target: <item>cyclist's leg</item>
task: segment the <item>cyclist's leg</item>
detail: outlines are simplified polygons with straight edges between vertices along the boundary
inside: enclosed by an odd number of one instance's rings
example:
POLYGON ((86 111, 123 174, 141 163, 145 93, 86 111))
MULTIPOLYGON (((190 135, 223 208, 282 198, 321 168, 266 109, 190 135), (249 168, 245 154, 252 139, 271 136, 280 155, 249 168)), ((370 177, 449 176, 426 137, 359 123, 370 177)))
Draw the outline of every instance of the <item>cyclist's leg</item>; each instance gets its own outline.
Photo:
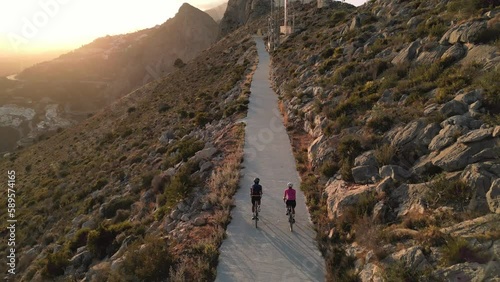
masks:
POLYGON ((252 195, 251 199, 252 205, 252 213, 256 212, 255 211, 255 199, 252 195))
POLYGON ((295 214, 296 201, 292 201, 292 205, 291 203, 292 209, 292 214, 295 214))

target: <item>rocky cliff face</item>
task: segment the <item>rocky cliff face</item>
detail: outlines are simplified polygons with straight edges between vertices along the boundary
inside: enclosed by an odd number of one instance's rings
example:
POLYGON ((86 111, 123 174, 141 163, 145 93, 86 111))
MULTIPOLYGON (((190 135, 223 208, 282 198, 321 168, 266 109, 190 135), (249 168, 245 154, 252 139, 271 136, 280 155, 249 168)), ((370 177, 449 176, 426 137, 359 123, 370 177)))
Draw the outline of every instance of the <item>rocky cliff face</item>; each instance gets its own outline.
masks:
MULTIPOLYGON (((498 85, 500 58, 498 46, 500 14, 498 2, 434 1, 430 4, 416 1, 372 1, 356 10, 335 2, 330 8, 318 9, 311 7, 299 16, 306 28, 286 39, 274 56, 273 80, 277 91, 282 98, 289 128, 294 138, 299 159, 308 159, 301 168, 312 209, 325 209, 325 213, 315 215, 323 233, 320 240, 328 262, 339 260, 335 245, 342 243, 346 254, 355 258, 352 271, 346 274, 360 277, 362 281, 401 281, 419 277, 450 281, 462 277, 467 280, 487 281, 499 275, 498 250, 500 243, 497 225, 499 220, 500 142, 499 100, 500 92, 498 85), (469 250, 474 257, 466 257, 458 250, 469 250)), ((339 271, 331 269, 331 280, 339 280, 339 271)))
POLYGON ((270 1, 264 0, 252 0, 248 1, 244 0, 229 0, 226 11, 222 20, 220 24, 220 28, 219 37, 223 37, 228 34, 250 21, 254 20, 270 11, 270 1))

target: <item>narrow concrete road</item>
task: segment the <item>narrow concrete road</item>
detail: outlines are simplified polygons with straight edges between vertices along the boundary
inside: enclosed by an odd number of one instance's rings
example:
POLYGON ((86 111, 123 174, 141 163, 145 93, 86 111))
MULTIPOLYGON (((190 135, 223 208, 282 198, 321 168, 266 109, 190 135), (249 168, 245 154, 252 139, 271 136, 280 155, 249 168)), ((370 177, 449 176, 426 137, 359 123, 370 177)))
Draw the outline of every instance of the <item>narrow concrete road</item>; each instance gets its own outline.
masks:
POLYGON ((246 123, 245 152, 240 187, 235 196, 235 207, 231 212, 232 220, 227 230, 228 236, 221 246, 216 281, 320 281, 324 281, 324 261, 314 241, 315 233, 306 207, 304 194, 300 190, 300 182, 295 163, 289 138, 283 124, 282 118, 278 110, 278 101, 277 96, 270 87, 269 75, 270 71, 269 65, 270 59, 261 38, 255 38, 260 60, 252 82, 250 101, 246 123), (297 189, 296 223, 293 232, 290 232, 284 204, 282 200, 284 190, 288 182, 292 182, 297 189), (257 230, 251 217, 250 188, 255 177, 260 177, 263 188, 262 209, 257 230))

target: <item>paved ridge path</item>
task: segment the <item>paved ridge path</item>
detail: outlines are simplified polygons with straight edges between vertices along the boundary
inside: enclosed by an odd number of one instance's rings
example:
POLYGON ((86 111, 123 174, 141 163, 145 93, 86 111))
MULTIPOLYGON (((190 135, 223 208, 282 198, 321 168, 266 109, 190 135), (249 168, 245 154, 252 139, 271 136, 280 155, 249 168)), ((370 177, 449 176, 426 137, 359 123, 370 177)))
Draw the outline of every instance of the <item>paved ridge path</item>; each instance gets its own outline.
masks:
POLYGON ((246 120, 244 158, 240 187, 235 196, 235 208, 231 211, 232 220, 227 229, 228 236, 221 246, 216 282, 243 281, 324 281, 325 273, 324 261, 314 241, 315 234, 305 202, 305 197, 300 188, 300 182, 288 135, 283 124, 283 120, 278 110, 278 101, 277 96, 270 87, 269 77, 270 69, 270 59, 262 39, 257 37, 256 41, 259 58, 259 63, 253 78, 248 113, 246 120), (297 190, 296 222, 293 233, 290 232, 284 204, 282 198, 287 182, 292 182, 297 190), (262 207, 257 230, 251 217, 250 187, 255 177, 260 177, 263 188, 262 207))

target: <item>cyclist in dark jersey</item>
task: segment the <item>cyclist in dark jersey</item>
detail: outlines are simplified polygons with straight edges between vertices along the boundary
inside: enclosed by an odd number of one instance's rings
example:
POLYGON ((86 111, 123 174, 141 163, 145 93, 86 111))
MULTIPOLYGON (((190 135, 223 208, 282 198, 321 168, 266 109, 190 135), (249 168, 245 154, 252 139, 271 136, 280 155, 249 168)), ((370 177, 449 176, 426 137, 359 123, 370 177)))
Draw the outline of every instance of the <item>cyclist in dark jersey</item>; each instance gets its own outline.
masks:
MULTIPOLYGON (((292 183, 288 183, 288 188, 284 190, 284 195, 283 199, 286 204, 287 209, 289 207, 293 208, 292 209, 292 214, 295 214, 296 200, 296 190, 293 189, 293 185, 292 183)), ((287 216, 288 214, 288 209, 286 214, 287 216)))
POLYGON ((261 202, 261 198, 263 193, 262 190, 262 186, 259 184, 260 180, 259 178, 255 178, 254 183, 250 189, 251 200, 252 204, 252 219, 255 219, 255 207, 256 203, 258 203, 260 207, 261 202))

